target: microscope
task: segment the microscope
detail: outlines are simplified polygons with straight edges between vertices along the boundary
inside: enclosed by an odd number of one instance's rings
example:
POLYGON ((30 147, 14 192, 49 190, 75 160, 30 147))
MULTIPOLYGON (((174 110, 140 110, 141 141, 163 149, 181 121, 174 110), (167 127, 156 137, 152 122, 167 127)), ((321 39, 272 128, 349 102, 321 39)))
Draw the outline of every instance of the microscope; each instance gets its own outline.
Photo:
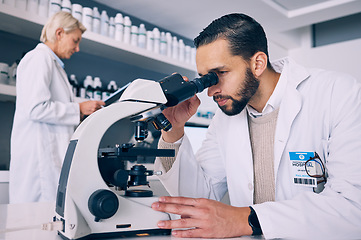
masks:
POLYGON ((135 164, 129 170, 126 165, 136 162, 138 157, 150 156, 159 157, 174 157, 174 150, 136 147, 133 143, 127 142, 117 144, 112 147, 99 148, 100 142, 105 132, 116 122, 126 120, 134 124, 134 137, 137 142, 142 142, 148 136, 148 123, 152 124, 156 130, 171 131, 171 124, 162 112, 165 108, 174 106, 188 99, 207 88, 218 83, 218 77, 213 71, 206 75, 186 82, 180 74, 175 74, 158 81, 139 79, 134 80, 124 89, 115 93, 105 107, 88 116, 78 127, 71 138, 64 160, 59 180, 54 221, 63 221, 63 229, 57 233, 64 239, 85 239, 116 238, 134 236, 165 235, 170 234, 171 230, 157 228, 157 222, 161 220, 170 220, 170 214, 154 211, 150 205, 157 200, 150 189, 138 189, 137 186, 148 186, 147 176, 162 174, 146 169, 145 165, 135 164))

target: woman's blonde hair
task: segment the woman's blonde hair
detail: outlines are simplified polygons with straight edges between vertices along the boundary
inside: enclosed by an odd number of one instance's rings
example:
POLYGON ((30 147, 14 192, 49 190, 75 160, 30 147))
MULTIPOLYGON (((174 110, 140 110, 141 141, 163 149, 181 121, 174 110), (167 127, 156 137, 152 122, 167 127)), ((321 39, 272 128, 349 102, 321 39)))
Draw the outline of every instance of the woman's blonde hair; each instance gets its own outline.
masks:
POLYGON ((54 43, 56 40, 56 30, 60 28, 63 28, 66 34, 67 33, 77 29, 80 29, 83 34, 86 30, 86 29, 82 23, 80 22, 69 13, 62 11, 60 11, 53 15, 47 22, 44 26, 41 34, 40 41, 44 43, 47 41, 54 43))

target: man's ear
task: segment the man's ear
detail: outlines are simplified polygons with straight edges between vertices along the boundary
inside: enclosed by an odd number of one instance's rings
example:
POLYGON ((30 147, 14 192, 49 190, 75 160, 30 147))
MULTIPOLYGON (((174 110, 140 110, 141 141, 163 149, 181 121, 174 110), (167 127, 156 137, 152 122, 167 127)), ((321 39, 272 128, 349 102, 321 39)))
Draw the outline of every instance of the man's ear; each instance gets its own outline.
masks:
POLYGON ((263 52, 257 52, 251 59, 251 68, 254 75, 254 76, 258 78, 264 71, 267 67, 267 59, 268 61, 267 55, 263 52))

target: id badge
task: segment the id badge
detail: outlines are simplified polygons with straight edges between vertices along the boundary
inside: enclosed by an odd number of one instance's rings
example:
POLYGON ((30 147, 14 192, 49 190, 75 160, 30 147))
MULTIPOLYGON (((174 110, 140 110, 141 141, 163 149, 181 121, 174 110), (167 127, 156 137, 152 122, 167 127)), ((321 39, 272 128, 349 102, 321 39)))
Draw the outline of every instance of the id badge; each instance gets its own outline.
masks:
MULTIPOLYGON (((308 175, 306 171, 305 166, 306 161, 315 156, 314 152, 289 152, 290 159, 292 168, 292 173, 293 183, 298 186, 313 187, 317 187, 317 179, 308 175)), ((313 163, 309 163, 307 164, 311 164, 313 163)))

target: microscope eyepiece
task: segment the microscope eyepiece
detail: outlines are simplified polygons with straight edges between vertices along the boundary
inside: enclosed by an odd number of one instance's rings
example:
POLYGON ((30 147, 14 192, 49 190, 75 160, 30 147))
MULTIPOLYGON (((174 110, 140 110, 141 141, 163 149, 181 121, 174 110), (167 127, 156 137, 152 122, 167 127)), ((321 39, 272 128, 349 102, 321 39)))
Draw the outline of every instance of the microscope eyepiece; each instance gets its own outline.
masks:
POLYGON ((218 78, 217 74, 213 72, 209 72, 209 73, 199 78, 197 78, 191 81, 185 81, 180 74, 174 74, 163 79, 159 81, 163 91, 168 101, 164 106, 171 107, 177 105, 177 104, 190 98, 196 94, 202 92, 204 89, 209 87, 218 83, 218 78))
POLYGON ((198 93, 203 91, 204 89, 214 85, 218 83, 218 77, 216 73, 214 72, 209 72, 209 73, 199 78, 195 78, 192 82, 196 85, 198 93))

